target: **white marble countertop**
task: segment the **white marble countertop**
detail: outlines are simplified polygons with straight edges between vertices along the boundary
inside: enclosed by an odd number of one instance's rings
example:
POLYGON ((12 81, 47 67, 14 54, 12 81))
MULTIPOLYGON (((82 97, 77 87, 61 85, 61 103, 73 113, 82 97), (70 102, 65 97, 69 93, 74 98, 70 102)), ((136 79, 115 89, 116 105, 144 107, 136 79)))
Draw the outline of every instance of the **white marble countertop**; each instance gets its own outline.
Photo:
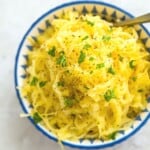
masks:
MULTIPOLYGON (((32 22, 36 19, 42 14, 51 8, 61 3, 66 2, 71 0, 0 0, 0 62, 0 107, 0 150, 60 150, 59 145, 52 141, 47 138, 37 131, 30 122, 26 119, 20 119, 19 114, 22 110, 18 102, 15 91, 14 86, 14 79, 13 75, 14 69, 14 61, 17 48, 20 41, 24 33, 28 29, 32 22)), ((150 120, 138 133, 126 141, 121 144, 107 150, 150 150, 150 140, 149 142, 150 135, 150 120)), ((130 12, 134 15, 139 15, 150 11, 150 6, 148 2, 150 0, 103 0, 117 5, 130 12)), ((150 24, 147 24, 148 29, 150 30, 150 24)), ((71 148, 66 148, 67 150, 71 150, 71 148)))

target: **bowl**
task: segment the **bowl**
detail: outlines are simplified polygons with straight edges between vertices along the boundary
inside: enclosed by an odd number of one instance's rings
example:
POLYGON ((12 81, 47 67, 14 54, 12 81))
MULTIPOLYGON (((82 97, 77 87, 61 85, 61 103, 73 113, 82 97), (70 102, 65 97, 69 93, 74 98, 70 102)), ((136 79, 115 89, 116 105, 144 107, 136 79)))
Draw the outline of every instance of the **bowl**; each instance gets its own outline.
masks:
MULTIPOLYGON (((59 6, 48 11, 35 21, 27 31, 23 37, 18 48, 15 61, 15 71, 14 75, 15 79, 15 85, 17 96, 19 100, 20 104, 23 109, 24 112, 26 113, 30 112, 31 108, 29 103, 22 97, 21 96, 20 92, 16 87, 20 87, 23 83, 23 82, 26 77, 26 72, 28 56, 28 51, 33 51, 33 47, 26 38, 30 37, 34 40, 36 40, 36 37, 44 32, 46 29, 51 27, 51 21, 55 18, 59 18, 60 14, 62 14, 64 10, 69 10, 82 12, 80 13, 85 14, 89 12, 93 14, 94 15, 99 15, 103 16, 103 18, 107 19, 105 18, 119 19, 124 20, 128 18, 134 18, 131 14, 124 10, 116 6, 107 3, 95 1, 79 1, 77 2, 72 2, 63 4, 59 6)), ((137 132, 141 127, 145 125, 145 124, 149 118, 150 112, 150 97, 148 97, 148 103, 147 108, 146 108, 141 112, 139 116, 137 116, 133 122, 133 123, 127 130, 123 130, 119 131, 115 139, 114 140, 104 141, 101 139, 81 139, 77 141, 63 141, 63 144, 71 147, 80 148, 92 149, 99 148, 111 147, 112 146, 126 140, 127 139, 137 132)), ((150 35, 148 31, 144 26, 140 25, 136 25, 134 26, 140 38, 149 52, 150 52, 150 35)), ((57 141, 57 137, 52 133, 48 131, 45 127, 39 124, 35 125, 32 118, 28 117, 31 122, 36 128, 38 130, 50 139, 57 141)))

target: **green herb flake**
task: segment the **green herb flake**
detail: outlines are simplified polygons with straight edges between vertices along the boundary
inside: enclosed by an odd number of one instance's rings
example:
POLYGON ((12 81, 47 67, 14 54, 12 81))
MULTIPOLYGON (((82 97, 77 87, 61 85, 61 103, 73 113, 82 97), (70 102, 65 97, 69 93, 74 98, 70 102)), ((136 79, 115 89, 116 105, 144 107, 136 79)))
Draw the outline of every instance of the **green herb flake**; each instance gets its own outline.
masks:
POLYGON ((39 84, 40 87, 44 87, 46 85, 47 81, 41 81, 39 84))
POLYGON ((70 117, 74 120, 76 118, 76 114, 70 114, 70 117))
POLYGON ((35 124, 37 124, 42 121, 42 119, 37 112, 33 114, 33 119, 35 124))
POLYGON ((96 65, 96 69, 99 69, 105 67, 105 64, 103 63, 98 64, 96 65))
POLYGON ((70 71, 68 70, 66 70, 65 73, 70 73, 70 71))
POLYGON ((90 89, 85 85, 84 88, 88 90, 90 89))
POLYGON ((60 129, 60 126, 56 123, 53 125, 55 129, 60 129))
POLYGON ((112 57, 112 53, 110 53, 106 56, 111 57, 112 57))
POLYGON ((113 75, 115 75, 115 71, 114 70, 112 67, 112 66, 108 68, 108 73, 109 73, 113 75))
POLYGON ((88 50, 91 46, 92 45, 86 44, 83 46, 83 50, 84 49, 88 50))
POLYGON ((33 77, 31 82, 30 83, 31 86, 35 86, 37 84, 38 80, 38 78, 34 77, 33 77))
POLYGON ((137 77, 133 76, 135 77, 132 77, 132 80, 135 81, 137 80, 137 77))
POLYGON ((86 23, 91 26, 94 26, 94 22, 88 21, 90 20, 86 20, 86 23))
POLYGON ((106 42, 110 41, 111 37, 106 35, 104 35, 103 37, 102 35, 102 39, 105 43, 106 42))
POLYGON ((92 72, 94 71, 90 71, 90 74, 94 73, 92 72))
POLYGON ((145 99, 147 103, 148 102, 149 104, 150 100, 150 97, 149 97, 145 99))
POLYGON ((55 55, 56 49, 54 45, 48 52, 48 54, 52 56, 53 58, 55 55))
POLYGON ((80 51, 80 55, 78 59, 78 63, 80 64, 85 60, 86 56, 86 54, 82 51, 80 51))
POLYGON ((63 81, 59 81, 58 83, 57 81, 57 86, 65 87, 64 86, 64 82, 63 81))
POLYGON ((109 101, 113 98, 115 98, 115 95, 114 90, 107 90, 104 95, 105 100, 108 101, 109 101))
POLYGON ((64 103, 66 107, 72 107, 74 103, 72 99, 70 98, 64 98, 64 103))
POLYGON ((122 62, 124 58, 125 57, 123 57, 119 55, 119 61, 121 61, 122 62))
POLYGON ((108 136, 109 139, 113 139, 113 141, 116 137, 117 131, 114 132, 109 135, 108 136))
POLYGON ((93 61, 94 59, 94 57, 90 57, 89 60, 89 61, 93 61))
POLYGON ((138 92, 141 93, 145 90, 142 89, 138 89, 138 92))
POLYGON ((132 69, 136 68, 135 67, 135 60, 131 60, 129 63, 129 67, 132 69))
POLYGON ((67 63, 66 58, 64 52, 60 53, 60 55, 58 59, 57 60, 57 64, 61 65, 63 67, 67 66, 67 63))
POLYGON ((89 36, 86 36, 82 38, 82 42, 83 41, 89 38, 89 36))

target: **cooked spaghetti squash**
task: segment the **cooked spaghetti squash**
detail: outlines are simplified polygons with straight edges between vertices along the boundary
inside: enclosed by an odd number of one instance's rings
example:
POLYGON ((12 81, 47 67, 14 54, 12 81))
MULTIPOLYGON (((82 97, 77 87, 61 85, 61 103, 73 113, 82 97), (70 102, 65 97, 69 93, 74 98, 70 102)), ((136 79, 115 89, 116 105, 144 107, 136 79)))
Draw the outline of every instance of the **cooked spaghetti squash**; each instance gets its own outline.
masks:
POLYGON ((82 138, 100 138, 107 140, 114 137, 115 133, 118 131, 128 127, 136 116, 146 107, 147 103, 146 99, 150 91, 150 55, 146 50, 133 27, 115 27, 110 23, 100 18, 100 16, 93 16, 89 14, 84 16, 71 12, 64 15, 61 18, 52 20, 52 27, 47 29, 44 33, 38 36, 36 42, 31 39, 29 39, 34 47, 33 51, 29 52, 27 73, 28 75, 21 88, 21 93, 32 106, 31 112, 28 114, 33 118, 35 123, 39 123, 57 136, 59 140, 76 140, 82 138))

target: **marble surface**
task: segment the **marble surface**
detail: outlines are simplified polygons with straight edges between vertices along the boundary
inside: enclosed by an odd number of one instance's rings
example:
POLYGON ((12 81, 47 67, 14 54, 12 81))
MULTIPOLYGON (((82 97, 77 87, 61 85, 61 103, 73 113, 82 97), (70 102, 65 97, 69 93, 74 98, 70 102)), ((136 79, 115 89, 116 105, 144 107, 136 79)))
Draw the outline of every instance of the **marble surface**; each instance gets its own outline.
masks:
MULTIPOLYGON (((28 29, 32 22, 36 19, 42 14, 51 8, 61 3, 66 2, 71 0, 8 0, 0 0, 0 62, 0 122, 0 150, 60 150, 59 145, 52 141, 47 138, 37 131, 27 119, 20 119, 19 115, 22 111, 17 99, 14 87, 14 63, 16 51, 19 43, 24 33, 28 29)), ((150 150, 150 144, 149 140, 150 136, 150 122, 148 122, 138 133, 123 143, 112 148, 108 148, 108 150, 150 150)), ((139 15, 147 12, 150 10, 150 6, 148 3, 149 0, 137 0, 139 1, 131 0, 104 0, 117 5, 129 11, 134 15, 139 15)), ((148 29, 150 30, 150 24, 147 24, 148 29)), ((71 150, 71 148, 66 148, 66 150, 71 150)))

